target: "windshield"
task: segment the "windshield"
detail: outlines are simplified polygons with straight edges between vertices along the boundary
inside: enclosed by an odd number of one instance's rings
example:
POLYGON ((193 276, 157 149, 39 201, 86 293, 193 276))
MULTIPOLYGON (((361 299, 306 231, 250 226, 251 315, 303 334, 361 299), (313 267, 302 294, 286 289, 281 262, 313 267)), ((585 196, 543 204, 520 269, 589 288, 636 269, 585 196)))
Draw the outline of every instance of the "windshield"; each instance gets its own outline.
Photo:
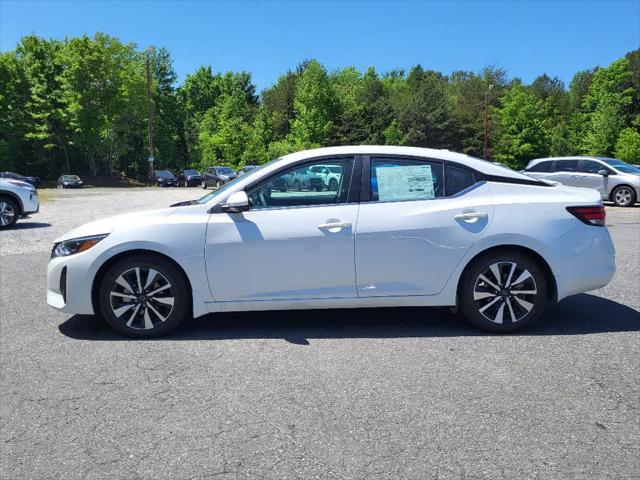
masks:
POLYGON ((184 174, 187 175, 200 175, 200 172, 196 170, 184 170, 184 174))
POLYGON ((620 160, 616 159, 608 158, 596 157, 615 168, 617 170, 624 173, 629 173, 640 174, 640 169, 620 160))
POLYGON ((194 203, 203 204, 207 203, 213 198, 217 196, 234 187, 240 182, 243 182, 254 177, 257 174, 263 169, 268 166, 280 160, 282 158, 278 158, 259 166, 258 166, 246 174, 235 178, 235 179, 225 184, 221 187, 214 191, 194 201, 194 203))
POLYGON ((218 173, 223 174, 233 174, 235 173, 234 170, 228 167, 217 167, 216 169, 218 173))
POLYGON ((62 178, 63 180, 67 180, 72 181, 80 180, 78 176, 74 175, 63 175, 62 178))
POLYGON ((168 178, 174 177, 173 176, 173 174, 171 172, 164 170, 157 170, 155 173, 157 177, 168 178))

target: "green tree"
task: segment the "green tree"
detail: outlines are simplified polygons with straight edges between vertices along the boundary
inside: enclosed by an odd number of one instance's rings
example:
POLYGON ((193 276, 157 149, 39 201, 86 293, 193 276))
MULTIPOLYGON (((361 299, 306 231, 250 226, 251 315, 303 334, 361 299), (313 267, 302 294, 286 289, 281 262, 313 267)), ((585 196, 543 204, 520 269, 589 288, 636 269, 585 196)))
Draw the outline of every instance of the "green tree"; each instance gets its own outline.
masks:
POLYGON ((327 145, 332 136, 335 126, 336 114, 338 110, 338 104, 334 90, 331 85, 326 71, 320 63, 314 60, 307 65, 298 82, 294 103, 294 107, 296 115, 292 122, 290 137, 291 143, 305 147, 327 145))
POLYGON ((640 164, 640 134, 635 128, 625 128, 620 134, 615 147, 615 156, 620 159, 629 163, 636 164, 640 164))
POLYGON ((394 80, 390 93, 390 101, 393 111, 393 115, 404 135, 403 143, 407 145, 434 148, 450 148, 454 139, 452 133, 455 129, 453 116, 451 114, 446 93, 447 85, 447 79, 437 72, 425 71, 418 65, 411 70, 405 81, 394 80))
POLYGON ((520 84, 516 84, 511 88, 507 92, 501 99, 502 107, 494 111, 501 130, 501 137, 496 149, 495 158, 515 168, 520 168, 524 166, 525 162, 533 158, 548 155, 548 140, 545 109, 542 101, 520 84))
POLYGON ((624 127, 624 122, 621 115, 621 106, 619 101, 613 94, 603 93, 601 97, 595 111, 588 116, 588 123, 586 126, 586 134, 583 141, 582 146, 583 151, 590 155, 595 155, 610 156, 613 152, 617 138, 624 127))

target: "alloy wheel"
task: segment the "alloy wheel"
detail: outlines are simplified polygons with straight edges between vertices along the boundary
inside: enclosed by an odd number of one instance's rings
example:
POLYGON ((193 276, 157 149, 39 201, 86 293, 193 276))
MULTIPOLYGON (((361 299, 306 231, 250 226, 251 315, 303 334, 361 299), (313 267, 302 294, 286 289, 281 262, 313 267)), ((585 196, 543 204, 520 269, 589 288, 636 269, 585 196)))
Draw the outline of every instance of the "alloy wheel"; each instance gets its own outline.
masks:
POLYGON ((0 200, 0 225, 5 226, 9 225, 14 221, 16 214, 13 206, 9 203, 3 200, 0 200))
POLYGON ((615 195, 615 203, 618 205, 628 205, 631 201, 633 195, 630 189, 625 187, 623 187, 616 190, 615 195))
POLYGON ((173 287, 167 278, 157 270, 147 267, 135 267, 127 270, 118 276, 111 287, 110 296, 110 305, 114 316, 128 327, 139 330, 151 330, 167 320, 173 310, 175 299, 173 287))
POLYGON ((500 261, 492 264, 479 275, 474 283, 473 298, 478 312, 491 322, 499 324, 512 324, 521 321, 530 313, 534 306, 535 298, 538 293, 537 286, 533 276, 529 270, 515 262, 507 261, 500 261))

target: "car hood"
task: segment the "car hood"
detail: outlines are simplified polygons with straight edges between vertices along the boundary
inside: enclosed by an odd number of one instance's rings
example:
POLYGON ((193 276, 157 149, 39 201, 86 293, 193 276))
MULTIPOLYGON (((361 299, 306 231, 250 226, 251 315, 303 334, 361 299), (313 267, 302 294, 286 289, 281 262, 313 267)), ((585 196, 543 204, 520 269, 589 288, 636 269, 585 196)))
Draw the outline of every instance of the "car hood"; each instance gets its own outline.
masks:
POLYGON ((82 225, 74 229, 55 239, 54 243, 71 239, 76 238, 110 233, 117 229, 125 229, 133 225, 138 226, 157 222, 159 218, 163 218, 175 213, 177 209, 173 208, 166 208, 162 209, 136 212, 109 217, 82 225))

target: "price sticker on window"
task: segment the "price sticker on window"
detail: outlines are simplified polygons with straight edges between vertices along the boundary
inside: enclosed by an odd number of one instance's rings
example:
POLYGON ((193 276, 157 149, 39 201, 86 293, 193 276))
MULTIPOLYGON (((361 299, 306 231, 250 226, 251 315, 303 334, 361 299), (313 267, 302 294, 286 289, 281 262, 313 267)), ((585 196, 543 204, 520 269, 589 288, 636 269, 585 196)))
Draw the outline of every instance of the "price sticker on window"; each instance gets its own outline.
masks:
POLYGON ((432 170, 430 165, 413 165, 409 166, 385 166, 375 167, 376 173, 379 201, 418 200, 435 198, 435 191, 432 170))

